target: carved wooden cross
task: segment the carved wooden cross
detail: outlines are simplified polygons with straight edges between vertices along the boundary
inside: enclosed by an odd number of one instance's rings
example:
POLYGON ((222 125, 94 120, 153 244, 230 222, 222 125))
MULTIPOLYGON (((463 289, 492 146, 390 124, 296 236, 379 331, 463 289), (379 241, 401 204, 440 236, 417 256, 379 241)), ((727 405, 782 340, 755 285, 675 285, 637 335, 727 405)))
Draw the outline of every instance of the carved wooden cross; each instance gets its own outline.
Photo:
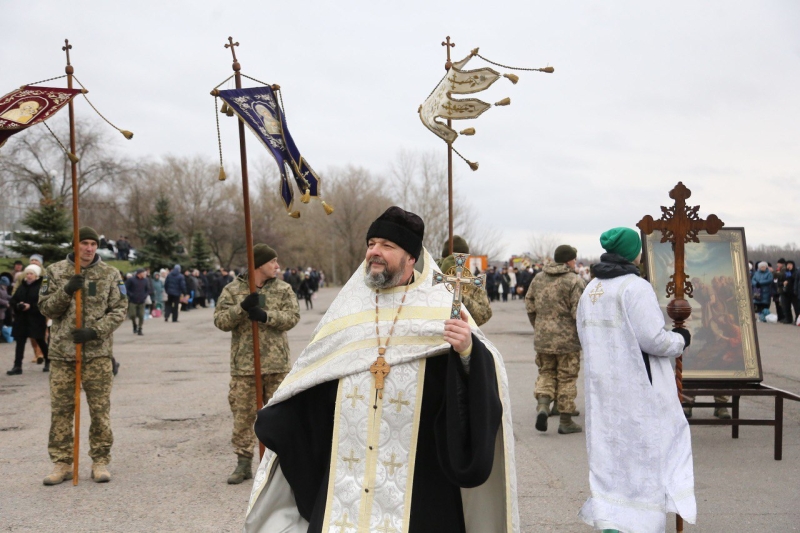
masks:
POLYGON ((233 61, 237 63, 237 59, 235 53, 235 47, 240 45, 238 41, 234 43, 232 38, 233 37, 229 36, 229 44, 225 44, 225 48, 230 48, 233 56, 233 61))
POLYGON ((691 314, 691 308, 683 296, 693 297, 693 287, 691 282, 687 281, 685 270, 685 244, 691 242, 699 243, 698 233, 704 230, 709 234, 714 234, 725 225, 716 215, 711 214, 705 221, 698 216, 699 206, 688 207, 685 202, 691 195, 691 191, 680 182, 670 191, 669 196, 676 201, 673 207, 661 207, 662 215, 658 221, 648 214, 637 225, 645 234, 649 235, 655 230, 660 230, 662 234, 661 243, 672 242, 674 253, 674 273, 666 288, 666 296, 675 296, 667 307, 668 314, 675 322, 675 327, 682 327, 691 314))
POLYGON ((391 367, 385 360, 383 356, 385 352, 385 348, 379 348, 379 352, 380 354, 374 363, 370 367, 370 371, 375 377, 375 387, 380 399, 382 399, 382 391, 384 387, 384 378, 390 373, 391 367))
MULTIPOLYGON (((691 242, 699 243, 698 233, 704 230, 709 234, 716 234, 725 224, 715 215, 711 213, 705 221, 698 216, 699 206, 688 207, 685 202, 691 195, 691 191, 680 182, 668 194, 676 203, 671 207, 661 207, 662 215, 659 220, 655 220, 648 214, 636 225, 648 236, 655 230, 660 230, 662 234, 661 243, 672 242, 674 254, 674 273, 666 286, 667 297, 675 295, 667 306, 667 312, 675 327, 682 327, 691 314, 691 306, 683 296, 693 297, 693 288, 692 283, 686 280, 685 265, 685 244, 691 242)), ((683 403, 682 366, 682 355, 676 358, 675 376, 679 400, 683 403)), ((680 515, 676 515, 676 531, 683 532, 683 521, 680 515)))
POLYGON ((70 60, 69 50, 72 49, 72 45, 69 44, 68 39, 65 39, 65 46, 61 50, 66 52, 67 67, 71 65, 70 60))
POLYGON ((445 274, 436 272, 433 275, 433 285, 444 284, 453 291, 453 300, 450 318, 455 319, 460 319, 461 314, 462 296, 462 284, 468 284, 480 288, 485 288, 486 274, 475 277, 470 276, 468 268, 465 276, 464 267, 469 255, 462 253, 454 253, 455 267, 455 276, 445 274))

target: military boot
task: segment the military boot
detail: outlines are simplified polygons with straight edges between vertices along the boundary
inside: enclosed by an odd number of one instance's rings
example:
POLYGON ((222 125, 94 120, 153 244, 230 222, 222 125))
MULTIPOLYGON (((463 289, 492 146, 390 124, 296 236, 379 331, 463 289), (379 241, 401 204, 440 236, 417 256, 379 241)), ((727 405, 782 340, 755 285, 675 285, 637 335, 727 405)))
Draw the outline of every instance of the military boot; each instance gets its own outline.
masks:
POLYGON ((60 484, 65 480, 69 480, 73 478, 73 471, 72 465, 66 463, 59 462, 55 463, 53 471, 43 479, 43 484, 48 486, 60 484))
POLYGON ((547 431, 548 424, 547 421, 550 411, 549 406, 552 399, 548 396, 541 396, 538 400, 537 414, 535 428, 539 431, 543 432, 547 431))
POLYGON ((93 463, 91 473, 91 478, 94 482, 99 483, 105 483, 111 481, 111 475, 107 468, 107 465, 103 464, 93 463))
MULTIPOLYGON (((550 417, 559 416, 561 414, 557 407, 557 401, 554 401, 552 407, 550 411, 550 417)), ((571 413, 571 416, 577 416, 581 413, 576 409, 575 411, 571 413)))
POLYGON ((714 416, 720 419, 727 420, 727 419, 731 419, 731 415, 726 407, 722 407, 714 410, 714 416))
POLYGON ((252 478, 252 458, 239 456, 238 459, 237 467, 227 480, 227 484, 241 484, 244 480, 252 478))
POLYGON ((577 433, 582 432, 582 428, 583 427, 572 421, 572 415, 562 413, 560 416, 560 423, 558 429, 558 434, 566 434, 577 433))

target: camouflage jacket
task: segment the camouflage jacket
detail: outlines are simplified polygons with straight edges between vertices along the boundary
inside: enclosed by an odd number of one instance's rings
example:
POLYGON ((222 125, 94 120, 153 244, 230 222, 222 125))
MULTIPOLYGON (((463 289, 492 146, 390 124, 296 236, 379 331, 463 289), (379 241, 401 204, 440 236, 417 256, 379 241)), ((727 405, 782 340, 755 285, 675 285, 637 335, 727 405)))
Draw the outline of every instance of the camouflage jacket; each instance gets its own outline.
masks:
MULTIPOLYGON (((87 267, 80 269, 85 278, 85 283, 82 291, 82 327, 94 329, 99 337, 83 345, 82 358, 86 360, 101 357, 111 357, 113 350, 113 332, 125 321, 128 305, 128 301, 124 293, 124 283, 118 270, 105 263, 96 255, 95 260, 87 267)), ((75 345, 70 334, 76 323, 75 298, 67 294, 63 288, 74 273, 74 264, 71 253, 66 259, 53 264, 45 270, 39 297, 39 309, 43 315, 53 320, 50 334, 49 359, 71 361, 75 361, 75 345)))
MULTIPOLYGON (((462 302, 467 309, 477 325, 479 327, 488 322, 492 316, 492 312, 487 294, 485 290, 469 285, 462 285, 462 302)), ((439 266, 443 273, 447 274, 450 269, 456 265, 452 255, 440 259, 435 263, 439 266)))
MULTIPOLYGON (((289 357, 290 351, 286 332, 295 326, 300 318, 298 301, 290 285, 279 279, 268 280, 257 292, 265 298, 262 307, 266 312, 268 317, 266 323, 258 323, 262 374, 289 372, 290 368, 289 357)), ((214 312, 214 325, 222 331, 232 332, 230 370, 232 376, 254 376, 253 339, 251 321, 240 304, 250 292, 246 276, 240 276, 223 288, 214 312)))
POLYGON ((579 299, 585 287, 583 280, 571 269, 564 264, 552 263, 547 265, 541 273, 535 277, 531 283, 525 299, 526 309, 531 324, 534 328, 534 347, 537 352, 550 353, 560 353, 581 351, 581 347, 577 332, 576 317, 579 299))

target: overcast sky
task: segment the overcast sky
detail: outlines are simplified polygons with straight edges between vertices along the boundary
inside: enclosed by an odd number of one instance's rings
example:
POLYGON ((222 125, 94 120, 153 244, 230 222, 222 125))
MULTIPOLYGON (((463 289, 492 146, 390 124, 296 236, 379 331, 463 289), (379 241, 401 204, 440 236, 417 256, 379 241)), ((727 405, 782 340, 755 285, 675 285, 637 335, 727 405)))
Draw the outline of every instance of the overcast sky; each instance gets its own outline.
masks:
MULTIPOLYGON (((521 73, 517 86, 503 79, 478 97, 490 103, 511 96, 512 106, 492 109, 476 120, 457 123, 457 129, 474 125, 477 135, 459 138, 454 145, 470 160, 481 162, 477 173, 456 164, 456 187, 467 196, 477 221, 502 231, 507 254, 525 251, 531 234, 555 234, 587 256, 600 255, 599 234, 612 226, 633 226, 645 214, 657 215, 671 188, 681 180, 694 192, 688 203, 701 205, 702 216, 714 212, 729 226, 745 226, 749 245, 797 242, 800 185, 800 3, 796 1, 543 2, 405 1, 269 2, 162 1, 104 2, 46 0, 34 2, 3 2, 5 23, 0 38, 0 91, 64 73, 63 38, 70 38, 76 75, 90 90, 92 101, 120 127, 136 132, 130 143, 119 137, 117 150, 132 157, 199 154, 215 160, 217 149, 211 89, 231 74, 231 55, 223 46, 230 34, 242 45, 236 50, 246 75, 281 85, 291 131, 302 153, 318 171, 353 163, 383 173, 400 150, 438 150, 446 158, 446 145, 421 124, 416 110, 444 73, 442 40, 449 34, 455 43, 454 59, 479 46, 483 55, 498 62, 517 66, 555 66, 555 74, 521 73)), ((222 123, 224 156, 231 166, 239 159, 235 131, 231 121, 222 123)), ((78 114, 92 112, 78 99, 78 114)), ((251 153, 259 148, 250 136, 251 153)), ((469 66, 486 64, 476 58, 469 66)))

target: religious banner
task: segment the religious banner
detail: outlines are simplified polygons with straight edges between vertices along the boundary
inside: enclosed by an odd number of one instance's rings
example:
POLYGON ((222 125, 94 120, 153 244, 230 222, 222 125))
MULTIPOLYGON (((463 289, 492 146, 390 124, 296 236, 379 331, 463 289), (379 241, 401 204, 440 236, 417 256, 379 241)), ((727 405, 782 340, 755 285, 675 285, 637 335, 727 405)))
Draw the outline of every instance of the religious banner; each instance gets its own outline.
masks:
POLYGON ((53 88, 26 85, 6 95, 0 99, 0 147, 4 144, 9 137, 29 127, 44 121, 54 114, 78 94, 82 93, 81 89, 53 88))
MULTIPOLYGON (((287 210, 294 216, 299 216, 299 212, 293 212, 294 190, 289 180, 290 176, 303 194, 300 201, 307 204, 311 197, 320 198, 320 179, 301 154, 288 130, 284 113, 278 103, 275 89, 269 85, 251 88, 241 89, 219 90, 218 95, 235 115, 239 116, 248 127, 271 153, 277 164, 281 177, 280 194, 287 210)), ((323 200, 323 206, 328 213, 330 208, 323 200)))

